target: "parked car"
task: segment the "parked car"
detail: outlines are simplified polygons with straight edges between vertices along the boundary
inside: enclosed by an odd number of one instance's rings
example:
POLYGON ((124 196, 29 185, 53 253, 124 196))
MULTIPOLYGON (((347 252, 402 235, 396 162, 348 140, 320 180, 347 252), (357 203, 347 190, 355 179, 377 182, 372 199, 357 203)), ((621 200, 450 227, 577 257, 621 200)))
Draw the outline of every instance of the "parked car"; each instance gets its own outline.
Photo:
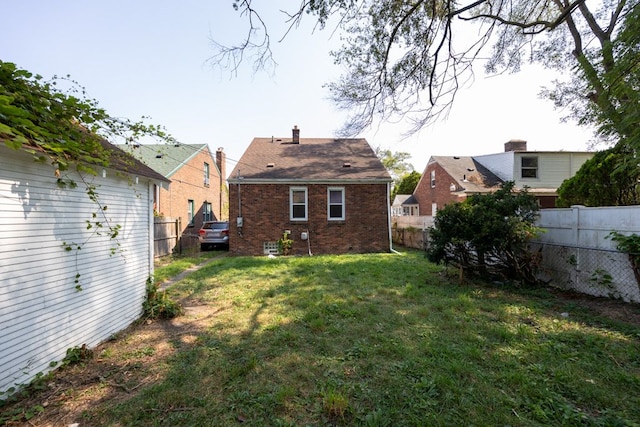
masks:
POLYGON ((228 248, 229 242, 229 221, 205 221, 199 232, 199 240, 202 251, 214 246, 224 246, 228 248))

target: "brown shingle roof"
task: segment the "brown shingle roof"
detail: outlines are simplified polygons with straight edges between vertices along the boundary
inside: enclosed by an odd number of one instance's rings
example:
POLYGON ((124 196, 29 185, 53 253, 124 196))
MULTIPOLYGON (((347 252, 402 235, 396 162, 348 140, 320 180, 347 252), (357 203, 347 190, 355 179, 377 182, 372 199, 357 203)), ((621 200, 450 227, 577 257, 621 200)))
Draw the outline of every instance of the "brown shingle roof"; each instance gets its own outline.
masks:
POLYGON ((366 140, 361 138, 338 139, 322 138, 300 138, 299 144, 293 144, 291 138, 254 138, 229 177, 229 183, 237 183, 239 175, 244 182, 330 182, 347 181, 370 182, 391 182, 390 176, 366 140))

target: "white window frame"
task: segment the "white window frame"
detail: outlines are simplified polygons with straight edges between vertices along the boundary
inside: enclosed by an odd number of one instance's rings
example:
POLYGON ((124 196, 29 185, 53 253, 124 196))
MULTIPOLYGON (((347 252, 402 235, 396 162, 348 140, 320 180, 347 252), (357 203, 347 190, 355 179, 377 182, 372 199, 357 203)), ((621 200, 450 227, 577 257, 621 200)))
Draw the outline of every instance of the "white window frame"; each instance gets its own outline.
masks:
POLYGON ((329 221, 344 221, 346 218, 345 193, 345 187, 327 187, 327 217, 329 221), (341 194, 341 200, 339 204, 342 208, 342 215, 339 217, 331 217, 331 205, 338 205, 338 203, 331 203, 330 195, 333 190, 334 192, 339 191, 341 194))
POLYGON ((194 226, 195 214, 195 201, 191 199, 188 199, 188 226, 194 226))
POLYGON ((205 186, 209 186, 210 180, 210 167, 208 163, 206 162, 205 161, 203 166, 204 172, 204 184, 205 186))
POLYGON ((290 221, 308 221, 308 191, 307 187, 290 187, 290 221), (300 191, 304 192, 304 204, 296 203, 294 205, 294 197, 293 199, 294 192, 298 192, 300 191), (304 217, 294 217, 294 206, 301 206, 302 204, 305 208, 304 217))
POLYGON ((431 188, 435 188, 436 186, 436 172, 437 171, 434 170, 430 171, 430 180, 431 188))

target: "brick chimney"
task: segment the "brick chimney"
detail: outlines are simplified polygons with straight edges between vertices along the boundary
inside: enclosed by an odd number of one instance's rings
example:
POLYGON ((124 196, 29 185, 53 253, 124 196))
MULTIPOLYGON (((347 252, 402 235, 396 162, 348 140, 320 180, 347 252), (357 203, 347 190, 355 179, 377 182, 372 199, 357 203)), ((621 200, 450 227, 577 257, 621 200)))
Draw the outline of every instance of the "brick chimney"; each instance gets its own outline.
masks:
POLYGON ((295 144, 299 144, 300 140, 300 131, 296 125, 292 130, 292 143, 295 144))
POLYGON ((504 147, 505 152, 520 151, 527 151, 527 141, 525 140, 513 139, 504 144, 505 149, 504 147))

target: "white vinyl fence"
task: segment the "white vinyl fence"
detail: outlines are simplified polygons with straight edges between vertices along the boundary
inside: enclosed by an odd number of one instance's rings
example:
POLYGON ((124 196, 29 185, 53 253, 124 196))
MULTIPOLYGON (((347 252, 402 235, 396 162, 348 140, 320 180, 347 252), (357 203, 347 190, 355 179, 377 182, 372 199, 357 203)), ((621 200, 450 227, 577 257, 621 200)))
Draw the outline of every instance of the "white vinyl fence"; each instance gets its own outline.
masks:
MULTIPOLYGON (((541 279, 556 287, 573 290, 590 295, 617 298, 630 302, 640 302, 640 285, 636 279, 628 254, 620 252, 609 235, 613 231, 626 235, 640 234, 640 206, 612 207, 596 207, 575 206, 570 208, 541 210, 537 225, 545 230, 532 244, 532 250, 542 252, 541 279)), ((393 232, 393 243, 400 245, 423 249, 428 241, 428 229, 433 223, 432 217, 401 216, 392 218, 393 232)))
POLYGON ((640 291, 628 254, 617 251, 616 244, 609 236, 611 232, 615 231, 625 235, 640 234, 640 206, 590 208, 581 206, 575 206, 570 208, 541 210, 537 225, 546 230, 536 239, 532 250, 540 250, 542 254, 542 278, 554 286, 577 291, 594 296, 607 296, 633 302, 640 302, 640 291))

